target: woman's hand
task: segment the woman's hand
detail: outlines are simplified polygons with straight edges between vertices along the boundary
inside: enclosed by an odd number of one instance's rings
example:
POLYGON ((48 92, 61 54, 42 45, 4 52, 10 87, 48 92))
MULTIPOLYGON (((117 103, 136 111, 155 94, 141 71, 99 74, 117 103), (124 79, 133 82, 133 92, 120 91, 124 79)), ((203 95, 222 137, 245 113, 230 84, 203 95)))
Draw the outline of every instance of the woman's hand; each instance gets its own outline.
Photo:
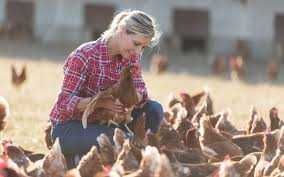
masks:
POLYGON ((106 97, 108 98, 103 98, 99 100, 98 99, 97 107, 108 109, 114 112, 118 113, 122 113, 127 111, 123 104, 117 99, 111 98, 113 97, 106 97))
MULTIPOLYGON (((114 112, 118 113, 122 113, 127 111, 127 110, 119 100, 115 100, 114 98, 110 96, 111 97, 104 97, 97 100, 96 108, 103 108, 108 109, 114 112)), ((80 101, 77 106, 77 110, 78 109, 82 112, 86 109, 87 105, 91 102, 92 98, 93 97, 89 97, 81 100, 80 101)))

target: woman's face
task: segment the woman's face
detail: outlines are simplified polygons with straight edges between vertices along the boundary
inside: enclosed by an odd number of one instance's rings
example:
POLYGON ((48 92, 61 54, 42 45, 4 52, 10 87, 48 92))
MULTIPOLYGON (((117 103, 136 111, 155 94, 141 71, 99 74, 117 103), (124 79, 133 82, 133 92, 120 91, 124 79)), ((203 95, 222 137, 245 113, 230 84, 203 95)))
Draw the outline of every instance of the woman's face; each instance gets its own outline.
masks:
POLYGON ((120 36, 119 46, 120 54, 121 54, 123 58, 128 58, 133 55, 138 55, 142 53, 145 47, 147 47, 150 43, 151 39, 147 37, 140 35, 133 34, 129 34, 125 31, 127 30, 122 30, 120 36))

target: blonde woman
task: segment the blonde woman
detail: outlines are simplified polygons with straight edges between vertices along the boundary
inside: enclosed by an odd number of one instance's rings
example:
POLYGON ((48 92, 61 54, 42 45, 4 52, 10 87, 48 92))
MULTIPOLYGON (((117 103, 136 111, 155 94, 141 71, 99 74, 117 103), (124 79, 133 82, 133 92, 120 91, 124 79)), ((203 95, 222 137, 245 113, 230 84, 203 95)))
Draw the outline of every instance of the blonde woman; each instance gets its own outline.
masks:
MULTIPOLYGON (((50 119, 52 123, 53 127, 52 135, 53 139, 59 137, 63 152, 66 157, 71 159, 76 155, 85 155, 93 145, 97 145, 96 139, 102 132, 111 137, 114 129, 105 125, 95 124, 96 117, 91 117, 94 123, 89 123, 87 129, 83 129, 81 122, 83 112, 93 96, 97 94, 98 92, 107 88, 118 81, 122 69, 130 65, 132 65, 141 70, 140 63, 141 56, 144 48, 157 42, 159 35, 155 21, 151 16, 141 11, 133 10, 127 10, 119 13, 114 17, 108 29, 95 41, 84 43, 72 52, 67 58, 64 65, 64 77, 62 86, 56 102, 50 114, 50 119)), ((152 133, 156 133, 163 118, 163 110, 161 104, 155 101, 148 99, 147 90, 140 71, 132 73, 135 87, 140 96, 139 105, 138 103, 132 113, 134 121, 144 112, 146 113, 146 130, 150 129, 152 133)), ((123 105, 109 100, 105 103, 105 107, 113 111, 118 112, 123 111, 123 105)), ((75 167, 74 161, 67 160, 69 168, 75 167)))

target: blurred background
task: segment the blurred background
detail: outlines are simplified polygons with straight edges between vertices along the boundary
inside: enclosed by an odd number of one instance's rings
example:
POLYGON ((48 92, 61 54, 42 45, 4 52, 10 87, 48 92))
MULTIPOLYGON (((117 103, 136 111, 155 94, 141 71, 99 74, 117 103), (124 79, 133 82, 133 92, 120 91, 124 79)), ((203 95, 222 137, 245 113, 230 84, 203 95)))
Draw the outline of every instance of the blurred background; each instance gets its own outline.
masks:
MULTIPOLYGON (((156 18, 163 34, 161 39, 159 45, 145 53, 146 58, 143 62, 149 65, 150 58, 148 54, 159 53, 167 55, 170 62, 179 67, 169 66, 169 69, 173 71, 188 71, 194 74, 201 74, 198 69, 188 70, 187 65, 184 69, 184 61, 180 57, 187 61, 191 59, 198 63, 202 61, 201 66, 209 66, 207 69, 211 70, 210 65, 218 65, 219 68, 215 72, 222 72, 227 69, 225 65, 229 65, 231 57, 242 56, 242 62, 249 66, 252 60, 253 66, 261 63, 267 65, 277 65, 274 70, 278 70, 283 60, 284 8, 284 2, 280 0, 267 1, 263 0, 181 0, 174 1, 166 0, 161 1, 141 0, 82 0, 78 1, 74 0, 0 0, 0 39, 6 41, 2 49, 2 55, 15 55, 14 45, 13 40, 23 50, 36 46, 41 55, 23 51, 20 55, 24 55, 38 59, 48 54, 49 58, 61 59, 80 43, 97 39, 100 35, 107 27, 116 12, 126 9, 137 9, 142 10, 150 14, 156 18), (11 42, 13 46, 8 46, 11 42)), ((258 76, 255 80, 252 74, 247 75, 247 80, 256 81, 262 80, 259 75, 266 77, 262 72, 268 68, 260 65, 247 70, 247 72, 253 72, 258 76), (261 72, 253 71, 260 67, 261 72)))
POLYGON ((104 30, 106 30, 114 14, 125 9, 136 9, 145 11, 157 19, 162 35, 160 42, 157 46, 145 50, 142 61, 145 79, 151 97, 166 105, 167 96, 172 92, 176 94, 182 90, 191 94, 199 91, 206 87, 212 95, 216 112, 220 111, 228 107, 232 109, 232 121, 240 127, 244 126, 244 122, 248 119, 250 107, 254 104, 262 113, 263 117, 267 118, 268 110, 274 106, 279 108, 280 116, 283 111, 284 89, 283 57, 284 31, 284 0, 278 0, 138 0, 0 0, 0 94, 6 98, 11 108, 11 122, 3 135, 9 137, 13 136, 15 141, 29 147, 44 150, 43 139, 43 128, 48 119, 49 112, 57 96, 63 76, 62 65, 69 53, 82 43, 97 39, 104 30), (12 75, 16 72, 20 76, 22 72, 25 76, 23 80, 19 85, 12 82, 12 75))

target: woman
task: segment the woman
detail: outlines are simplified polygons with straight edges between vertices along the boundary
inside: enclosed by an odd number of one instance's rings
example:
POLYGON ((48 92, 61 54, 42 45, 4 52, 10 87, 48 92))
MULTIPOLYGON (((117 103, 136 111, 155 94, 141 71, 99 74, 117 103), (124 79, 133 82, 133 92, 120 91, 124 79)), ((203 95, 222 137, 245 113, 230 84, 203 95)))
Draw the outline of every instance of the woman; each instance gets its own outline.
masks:
MULTIPOLYGON (((145 13, 136 10, 132 11, 123 11, 116 15, 112 21, 109 28, 95 41, 85 43, 72 52, 65 61, 64 68, 64 77, 62 86, 56 102, 50 114, 50 119, 53 125, 52 138, 59 137, 60 143, 64 154, 67 158, 69 168, 76 165, 68 160, 69 157, 73 158, 77 155, 81 156, 89 151, 93 145, 97 145, 96 138, 103 132, 111 138, 113 134, 114 127, 94 123, 97 117, 90 117, 87 129, 83 129, 81 121, 83 112, 93 96, 109 87, 118 81, 122 69, 128 66, 135 66, 137 72, 132 72, 132 76, 134 84, 139 96, 139 102, 132 112, 133 121, 137 120, 144 111, 146 114, 146 130, 150 129, 152 133, 156 133, 163 118, 163 110, 161 105, 157 102, 148 99, 147 90, 141 75, 140 59, 144 48, 154 43, 158 40, 159 35, 154 19, 145 13)), ((118 112, 124 111, 123 105, 110 99, 104 102, 103 107, 118 112)))

